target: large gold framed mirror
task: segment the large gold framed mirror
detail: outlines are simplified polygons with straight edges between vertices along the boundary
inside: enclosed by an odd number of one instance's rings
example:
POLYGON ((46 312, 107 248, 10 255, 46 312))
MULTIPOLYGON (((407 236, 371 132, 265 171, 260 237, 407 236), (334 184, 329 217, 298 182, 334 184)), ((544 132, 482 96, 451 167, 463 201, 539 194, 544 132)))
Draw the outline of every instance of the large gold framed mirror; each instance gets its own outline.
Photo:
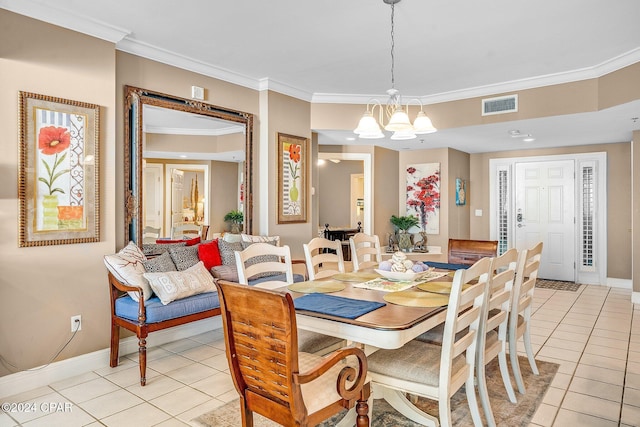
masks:
POLYGON ((131 86, 125 86, 125 150, 124 154, 125 192, 125 241, 133 241, 140 246, 146 241, 143 235, 145 229, 155 231, 158 238, 175 238, 175 230, 181 227, 180 223, 198 225, 209 228, 213 224, 213 232, 222 231, 224 212, 237 209, 243 213, 243 232, 252 234, 252 151, 253 114, 246 113, 194 100, 182 98, 131 86))

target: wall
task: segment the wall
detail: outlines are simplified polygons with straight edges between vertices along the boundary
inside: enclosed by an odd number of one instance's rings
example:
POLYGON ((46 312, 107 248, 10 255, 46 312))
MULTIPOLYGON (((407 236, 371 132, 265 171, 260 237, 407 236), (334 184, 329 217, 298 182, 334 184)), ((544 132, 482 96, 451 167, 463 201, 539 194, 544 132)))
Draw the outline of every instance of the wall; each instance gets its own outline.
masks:
POLYGON ((631 204, 632 200, 631 181, 631 143, 618 143, 549 149, 512 151, 492 153, 470 154, 470 177, 471 184, 469 206, 472 213, 476 209, 482 209, 483 217, 470 217, 471 239, 488 239, 490 231, 489 168, 489 160, 493 158, 500 158, 553 155, 595 152, 606 152, 608 160, 608 188, 607 195, 608 199, 607 246, 608 253, 607 264, 608 269, 607 276, 613 278, 630 279, 632 263, 631 256, 631 204))
POLYGON ((261 230, 261 234, 277 235, 281 236, 281 241, 290 246, 292 258, 304 259, 303 244, 307 242, 318 233, 312 222, 311 187, 313 186, 311 168, 311 142, 308 146, 307 159, 307 182, 304 190, 307 194, 307 221, 303 223, 292 223, 278 224, 277 215, 277 133, 283 133, 311 139, 309 103, 275 92, 270 91, 266 94, 268 107, 268 120, 260 122, 261 132, 268 134, 268 162, 262 162, 260 167, 268 169, 260 171, 261 179, 266 176, 268 180, 267 202, 269 206, 261 206, 261 215, 268 215, 268 230, 261 230))
POLYGON ((398 178, 399 170, 404 170, 399 165, 400 152, 378 147, 375 147, 374 152, 372 176, 373 174, 373 228, 374 234, 378 235, 382 246, 388 245, 388 236, 394 232, 394 228, 390 221, 391 215, 398 213, 397 208, 401 193, 398 192, 398 178))
POLYGON ((327 160, 324 164, 318 166, 319 176, 319 180, 316 186, 319 196, 319 222, 317 226, 322 228, 327 223, 332 227, 351 228, 355 228, 356 224, 350 224, 351 199, 351 174, 363 174, 363 162, 354 160, 343 160, 339 163, 334 163, 327 160))
POLYGON ((443 186, 446 186, 448 194, 448 212, 449 234, 448 238, 470 239, 470 209, 469 201, 464 205, 456 205, 456 177, 466 181, 466 193, 473 196, 473 184, 469 178, 470 154, 453 149, 449 149, 448 170, 448 178, 446 182, 443 181, 443 186))
MULTIPOLYGON (((120 139, 114 134, 116 114, 120 109, 115 98, 115 57, 113 44, 70 31, 0 9, 0 37, 3 55, 0 59, 0 112, 4 119, 0 131, 0 172, 4 178, 0 192, 0 228, 3 238, 0 243, 0 354, 5 360, 21 369, 31 368, 47 363, 70 337, 70 316, 82 314, 82 329, 56 360, 63 359, 109 347, 109 316, 106 271, 102 261, 103 255, 114 252, 116 246, 115 229, 115 146, 120 139), (100 105, 100 241, 96 243, 18 248, 18 200, 17 187, 18 165, 18 91, 25 91, 100 105)), ((4 364, 0 364, 0 376, 15 372, 4 364)))

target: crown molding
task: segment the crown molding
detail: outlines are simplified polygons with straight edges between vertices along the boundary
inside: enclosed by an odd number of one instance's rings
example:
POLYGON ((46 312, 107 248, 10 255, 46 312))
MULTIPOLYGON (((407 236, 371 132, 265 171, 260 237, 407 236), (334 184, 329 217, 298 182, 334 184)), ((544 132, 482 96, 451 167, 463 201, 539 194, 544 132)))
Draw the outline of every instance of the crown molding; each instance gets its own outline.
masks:
POLYGON ((73 12, 68 10, 63 10, 55 6, 54 2, 50 2, 31 0, 0 0, 0 8, 65 28, 107 41, 117 43, 129 35, 132 31, 121 28, 73 12))

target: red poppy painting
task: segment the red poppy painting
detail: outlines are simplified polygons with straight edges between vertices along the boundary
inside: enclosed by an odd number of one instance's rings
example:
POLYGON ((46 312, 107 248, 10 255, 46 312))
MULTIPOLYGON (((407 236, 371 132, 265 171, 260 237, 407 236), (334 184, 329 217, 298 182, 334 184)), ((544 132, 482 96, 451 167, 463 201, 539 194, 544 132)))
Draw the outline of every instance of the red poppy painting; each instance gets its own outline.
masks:
POLYGON ((406 170, 406 207, 407 215, 412 215, 418 217, 421 230, 430 234, 439 234, 440 191, 440 163, 423 164, 409 165, 406 170))
POLYGON ((306 192, 306 164, 305 159, 307 155, 308 147, 308 140, 305 138, 278 133, 278 223, 306 222, 306 205, 307 201, 306 192))
POLYGON ((99 240, 98 180, 99 106, 20 91, 20 129, 21 133, 20 156, 20 227, 19 246, 37 246, 72 243, 95 242, 99 240))

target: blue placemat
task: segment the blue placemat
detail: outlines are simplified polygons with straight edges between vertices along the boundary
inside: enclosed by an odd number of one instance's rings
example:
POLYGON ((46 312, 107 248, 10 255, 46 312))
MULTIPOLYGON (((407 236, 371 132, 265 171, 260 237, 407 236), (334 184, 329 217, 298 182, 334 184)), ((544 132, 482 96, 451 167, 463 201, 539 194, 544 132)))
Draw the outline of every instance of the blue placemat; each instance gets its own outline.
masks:
POLYGON ((386 305, 385 303, 369 301, 358 300, 323 294, 314 293, 308 294, 294 300, 294 305, 296 309, 304 310, 324 314, 351 319, 354 319, 367 313, 386 305))
POLYGON ((469 265, 461 264, 443 263, 437 262, 425 261, 424 263, 431 267, 442 269, 450 270, 467 269, 471 266, 469 265))

